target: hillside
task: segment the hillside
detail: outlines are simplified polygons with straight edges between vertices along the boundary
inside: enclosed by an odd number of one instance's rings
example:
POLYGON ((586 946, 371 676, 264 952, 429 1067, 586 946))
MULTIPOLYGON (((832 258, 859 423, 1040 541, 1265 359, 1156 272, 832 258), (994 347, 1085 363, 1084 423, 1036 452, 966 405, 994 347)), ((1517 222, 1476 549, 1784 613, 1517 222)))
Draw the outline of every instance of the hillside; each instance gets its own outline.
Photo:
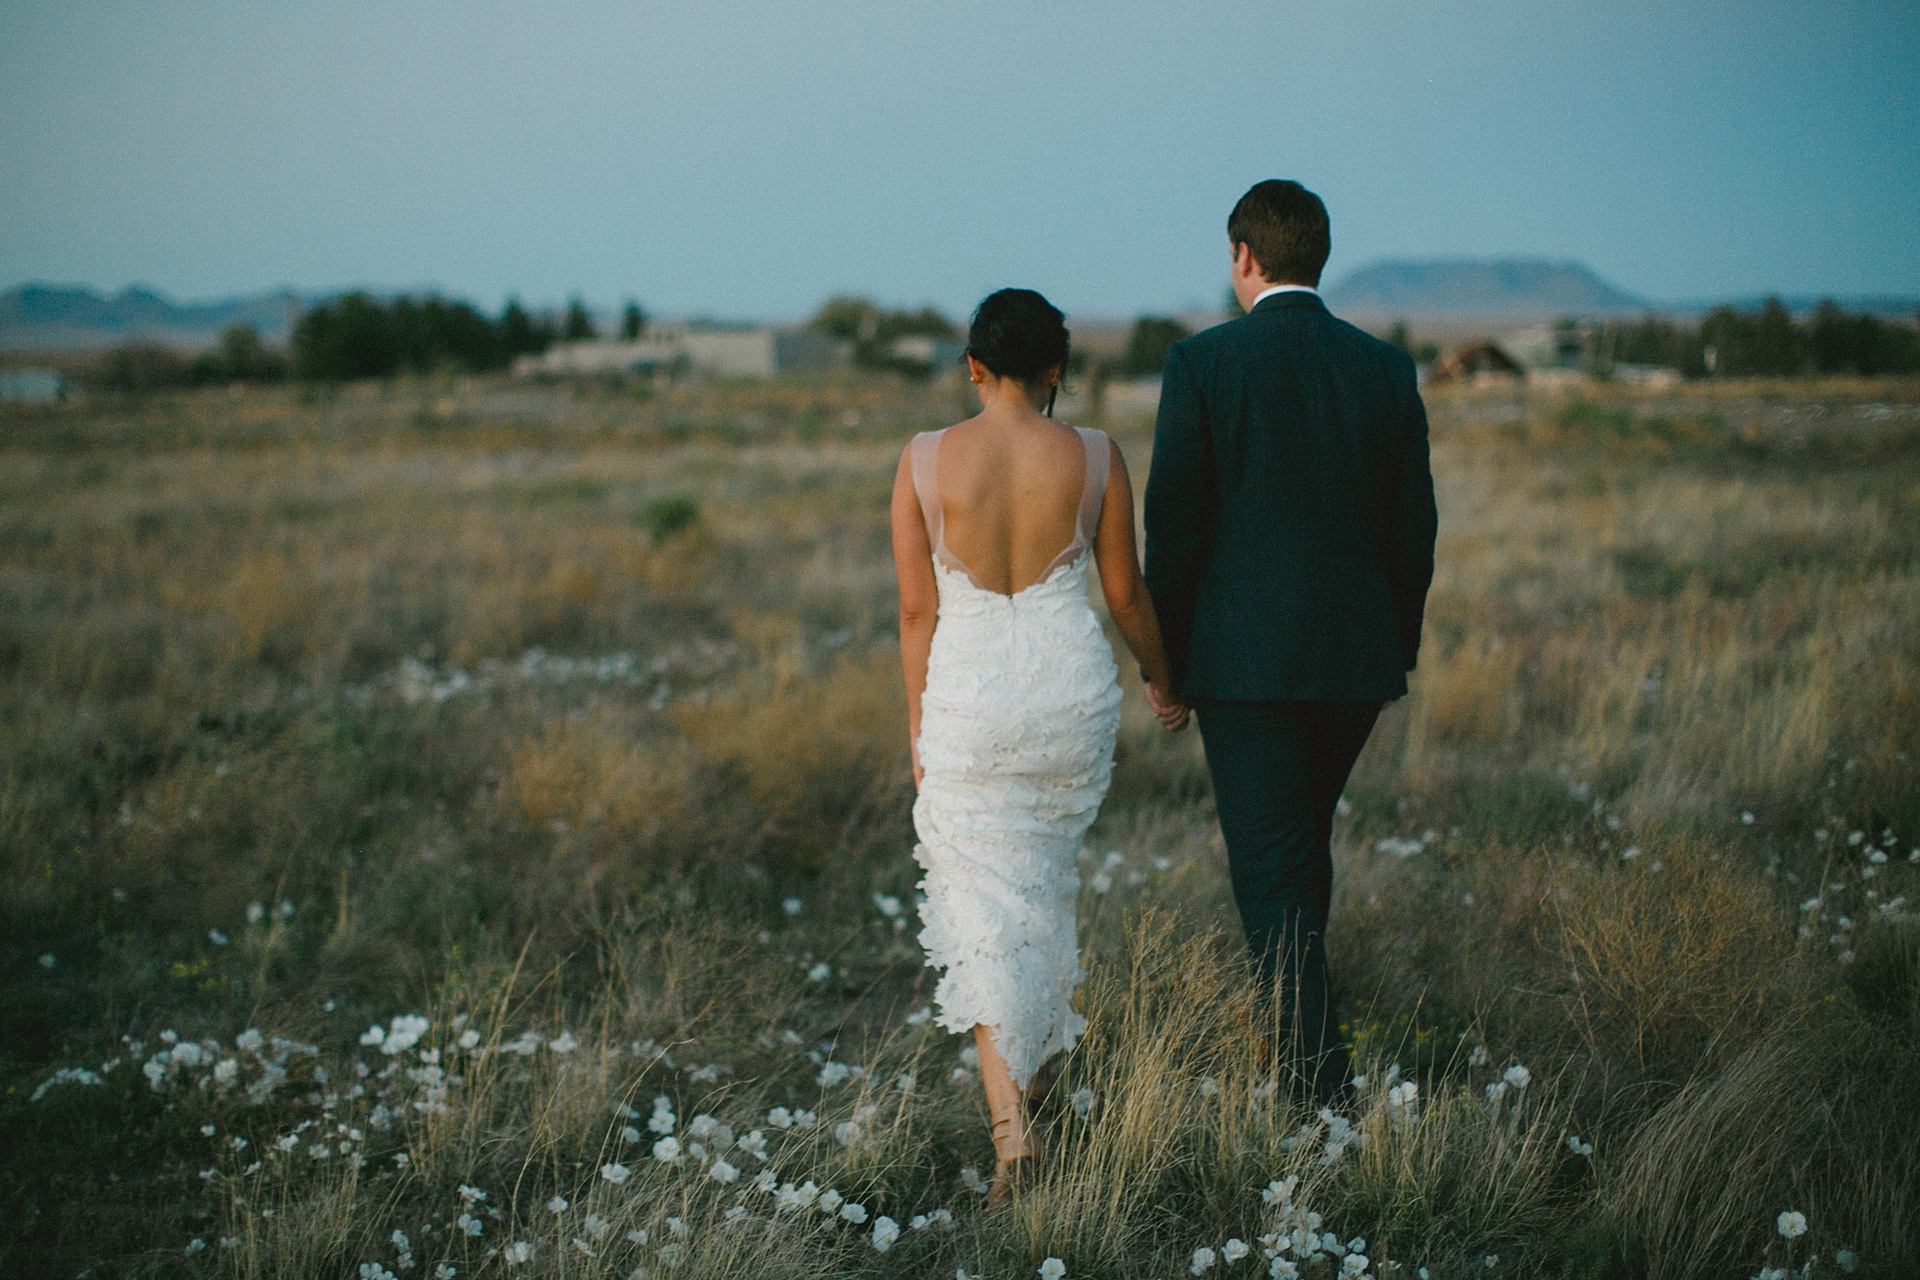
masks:
POLYGON ((1579 263, 1520 259, 1444 260, 1384 260, 1355 269, 1325 291, 1329 306, 1338 313, 1398 316, 1465 316, 1528 319, 1647 309, 1651 304, 1613 286, 1579 263))
POLYGON ((65 287, 34 283, 18 286, 0 295, 0 349, 15 350, 100 347, 134 339, 149 339, 181 346, 197 346, 212 342, 225 327, 238 321, 252 324, 270 341, 285 340, 299 298, 287 291, 207 302, 179 304, 152 290, 131 286, 108 298, 85 287, 65 287))

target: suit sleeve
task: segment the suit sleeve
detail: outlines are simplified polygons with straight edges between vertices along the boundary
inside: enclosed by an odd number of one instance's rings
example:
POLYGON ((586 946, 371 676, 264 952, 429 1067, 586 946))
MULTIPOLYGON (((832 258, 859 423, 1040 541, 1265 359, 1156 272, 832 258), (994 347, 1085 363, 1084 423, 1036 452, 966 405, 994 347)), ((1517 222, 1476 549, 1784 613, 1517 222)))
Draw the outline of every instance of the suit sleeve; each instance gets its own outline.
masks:
POLYGON ((1421 642, 1424 606, 1433 575, 1437 517, 1429 455, 1429 435, 1427 417, 1417 389, 1412 388, 1397 472, 1393 480, 1390 558, 1391 585, 1396 623, 1406 671, 1415 669, 1421 642))
POLYGON ((1150 471, 1145 498, 1145 577, 1177 688, 1184 688, 1200 581, 1209 557, 1215 524, 1215 467, 1206 408, 1186 358, 1177 345, 1170 349, 1164 366, 1150 471))

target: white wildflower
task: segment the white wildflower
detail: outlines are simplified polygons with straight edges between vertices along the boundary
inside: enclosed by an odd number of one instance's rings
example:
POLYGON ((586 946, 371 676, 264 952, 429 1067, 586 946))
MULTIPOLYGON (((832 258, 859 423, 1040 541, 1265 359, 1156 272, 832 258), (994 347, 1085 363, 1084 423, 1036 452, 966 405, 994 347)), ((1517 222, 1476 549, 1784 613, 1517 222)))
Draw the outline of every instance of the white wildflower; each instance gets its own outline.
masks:
POLYGON ((806 971, 806 976, 809 981, 816 983, 822 983, 832 976, 832 967, 827 963, 823 961, 814 964, 806 971))
POLYGON ((431 1024, 427 1018, 417 1015, 403 1015, 392 1020, 383 1041, 378 1042, 383 1053, 391 1056, 410 1050, 430 1028, 431 1024))
POLYGON ((890 919, 901 915, 902 909, 902 901, 896 896, 874 893, 873 901, 882 915, 890 919))
POLYGON ((1216 1252, 1210 1247, 1203 1246, 1194 1250, 1190 1263, 1190 1274, 1197 1276, 1205 1272, 1215 1265, 1216 1259, 1216 1252))
POLYGON ((548 1043, 549 1050, 554 1053, 564 1055, 578 1047, 578 1043, 569 1030, 563 1030, 561 1034, 548 1043))
POLYGON ((470 1206, 487 1200, 487 1193, 479 1188, 463 1184, 458 1187, 458 1195, 464 1205, 470 1206))
POLYGON ((818 1207, 824 1212, 831 1215, 837 1211, 844 1202, 844 1198, 836 1189, 830 1188, 819 1194, 817 1201, 818 1207))
POLYGON ((795 897, 790 897, 783 900, 782 907, 785 914, 790 917, 795 917, 801 914, 803 907, 802 899, 795 897))
POLYGON ((1262 1201, 1269 1206, 1277 1205, 1284 1207, 1290 1205, 1293 1192, 1298 1182, 1298 1175, 1290 1175, 1285 1180, 1275 1179, 1262 1192, 1262 1201))
POLYGON ((1088 1118, 1095 1102, 1095 1096, 1091 1088, 1082 1086, 1070 1095, 1070 1102, 1077 1117, 1084 1121, 1088 1118))
POLYGON ((839 1212, 839 1217, 849 1222, 857 1225, 866 1222, 868 1215, 867 1209, 861 1204, 849 1202, 842 1206, 839 1212))
POLYGON ((1568 1140, 1569 1149, 1575 1154, 1585 1157, 1590 1157, 1594 1149, 1592 1144, 1584 1142, 1576 1135, 1569 1135, 1568 1140))
POLYGON ((1503 1074, 1503 1080, 1517 1090, 1523 1090, 1528 1086, 1531 1077, 1529 1071, 1525 1066, 1516 1064, 1508 1068, 1503 1074))
POLYGON ((1490 1055, 1485 1045, 1478 1045, 1470 1053, 1468 1063, 1469 1067, 1478 1067, 1487 1065, 1490 1060, 1490 1055))
POLYGON ((462 1213, 456 1220, 455 1227, 470 1237, 477 1237, 481 1235, 483 1230, 483 1222, 479 1218, 467 1213, 462 1213))
POLYGON ((960 1169, 960 1177, 963 1184, 968 1191, 981 1195, 987 1194, 990 1189, 986 1182, 982 1179, 977 1169, 970 1166, 960 1169))
MULTIPOLYGON (((1807 1221, 1804 1214, 1796 1211, 1786 1211, 1778 1215, 1776 1226, 1779 1234, 1790 1241, 1806 1233, 1807 1221)), ((1856 839, 1849 843, 1857 843, 1856 839)))
POLYGON ((1042 1280, 1063 1280, 1066 1274, 1066 1268, 1064 1262, 1056 1257, 1049 1257, 1043 1261, 1037 1271, 1042 1280))
POLYGON ((792 1127, 793 1118, 789 1108, 778 1106, 771 1109, 767 1116, 768 1125, 779 1130, 786 1130, 792 1127))
POLYGON ((1229 1238, 1221 1248, 1221 1258, 1228 1263, 1234 1263, 1245 1257, 1250 1251, 1249 1246, 1237 1238, 1229 1238))
POLYGON ((508 1265, 517 1265, 531 1261, 534 1254, 534 1246, 528 1241, 517 1241, 507 1247, 503 1255, 504 1259, 508 1265))
POLYGON ((739 1176, 739 1170, 734 1166, 723 1159, 716 1159, 709 1168, 708 1175, 711 1179, 724 1185, 733 1183, 739 1176))
POLYGON ((681 1146, 677 1139, 671 1136, 666 1136, 653 1143, 651 1150, 654 1160, 664 1163, 672 1163, 678 1160, 681 1154, 681 1146))
POLYGON ((600 1172, 603 1179, 615 1186, 619 1186, 629 1179, 632 1171, 622 1163, 610 1162, 601 1166, 600 1172))
POLYGON ((569 1206, 569 1201, 563 1197, 556 1194, 546 1203, 546 1207, 549 1212, 557 1215, 564 1212, 569 1206))

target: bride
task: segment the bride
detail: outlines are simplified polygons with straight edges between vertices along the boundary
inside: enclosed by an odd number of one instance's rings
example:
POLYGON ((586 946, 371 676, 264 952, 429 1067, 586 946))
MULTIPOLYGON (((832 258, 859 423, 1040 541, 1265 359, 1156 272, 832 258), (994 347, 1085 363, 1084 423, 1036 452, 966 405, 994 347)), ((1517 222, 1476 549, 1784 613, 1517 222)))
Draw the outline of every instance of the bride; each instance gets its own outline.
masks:
POLYGON ((1101 432, 1064 426, 1048 417, 1067 358, 1069 337, 1061 313, 1035 291, 1005 288, 983 300, 972 319, 966 360, 983 405, 981 414, 947 429, 916 435, 901 458, 890 509, 916 798, 917 862, 924 868, 921 942, 929 965, 945 969, 935 992, 940 1026, 975 1037, 997 1159, 994 1196, 1005 1197, 1013 1171, 1035 1154, 1026 1121, 1026 1091, 1042 1061, 1073 1045, 1086 1023, 1069 1005, 1080 978, 1075 917, 1077 851, 1108 787, 1121 698, 1112 653, 1089 600, 1088 562, 1096 563, 1109 613, 1148 681, 1148 697, 1162 723, 1176 732, 1186 724, 1136 557, 1131 484, 1120 450, 1101 432))

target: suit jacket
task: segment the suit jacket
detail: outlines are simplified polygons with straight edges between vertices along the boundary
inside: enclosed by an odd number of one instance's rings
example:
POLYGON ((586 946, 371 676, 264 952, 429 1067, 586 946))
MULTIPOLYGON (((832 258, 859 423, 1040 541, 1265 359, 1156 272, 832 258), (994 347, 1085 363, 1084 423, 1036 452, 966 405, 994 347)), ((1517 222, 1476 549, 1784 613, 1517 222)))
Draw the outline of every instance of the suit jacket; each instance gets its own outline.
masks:
POLYGON ((1390 700, 1404 695, 1417 657, 1437 524, 1429 460, 1427 423, 1412 361, 1404 352, 1332 316, 1314 293, 1288 292, 1269 296, 1243 317, 1174 344, 1166 358, 1145 507, 1147 581, 1179 689, 1188 697, 1246 700, 1390 700))

